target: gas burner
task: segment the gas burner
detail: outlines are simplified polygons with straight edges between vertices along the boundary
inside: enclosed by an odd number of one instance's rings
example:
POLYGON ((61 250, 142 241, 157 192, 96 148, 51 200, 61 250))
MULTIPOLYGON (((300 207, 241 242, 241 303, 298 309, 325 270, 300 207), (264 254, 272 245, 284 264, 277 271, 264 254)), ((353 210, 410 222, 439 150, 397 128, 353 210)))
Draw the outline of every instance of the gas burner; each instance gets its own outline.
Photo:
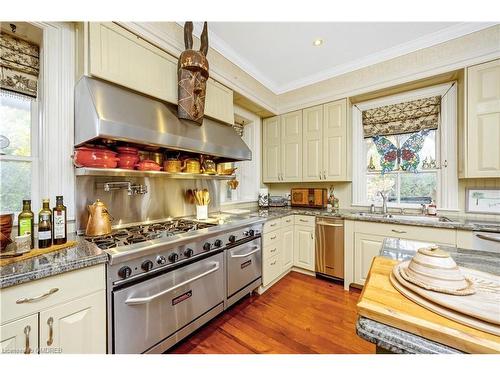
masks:
POLYGON ((97 240, 93 241, 92 242, 96 244, 96 246, 103 250, 113 248, 117 246, 116 242, 114 240, 110 238, 110 239, 97 240))
POLYGON ((130 234, 130 232, 125 229, 121 229, 119 230, 118 230, 111 235, 114 237, 120 239, 128 237, 130 234))
POLYGON ((125 244, 131 244, 138 243, 146 241, 146 238, 143 236, 131 236, 127 238, 126 239, 125 244))

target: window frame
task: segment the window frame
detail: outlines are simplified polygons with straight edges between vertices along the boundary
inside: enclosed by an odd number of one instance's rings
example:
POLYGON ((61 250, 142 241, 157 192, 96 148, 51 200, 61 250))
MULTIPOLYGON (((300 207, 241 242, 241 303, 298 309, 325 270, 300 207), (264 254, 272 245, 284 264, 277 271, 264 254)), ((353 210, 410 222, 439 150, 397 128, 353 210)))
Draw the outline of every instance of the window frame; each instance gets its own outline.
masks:
MULTIPOLYGON (((457 158, 457 83, 453 81, 448 83, 376 99, 356 104, 352 106, 353 152, 352 156, 353 162, 352 201, 350 205, 368 207, 371 203, 367 201, 366 190, 367 177, 366 158, 367 151, 362 128, 362 111, 374 108, 438 95, 442 97, 441 104, 440 123, 436 137, 436 159, 438 163, 437 174, 436 200, 439 208, 447 210, 458 210, 458 181, 457 158)), ((388 202, 388 207, 401 208, 419 208, 421 204, 411 203, 400 203, 388 202)))

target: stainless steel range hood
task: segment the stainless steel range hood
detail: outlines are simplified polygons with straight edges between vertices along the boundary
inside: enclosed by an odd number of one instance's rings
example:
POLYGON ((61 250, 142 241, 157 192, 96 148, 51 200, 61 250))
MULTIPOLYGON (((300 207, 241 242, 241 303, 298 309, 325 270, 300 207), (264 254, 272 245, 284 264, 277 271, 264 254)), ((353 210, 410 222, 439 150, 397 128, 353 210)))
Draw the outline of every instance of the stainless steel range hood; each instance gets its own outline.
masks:
POLYGON ((178 118, 176 106, 128 90, 100 80, 88 77, 82 77, 75 87, 75 146, 102 138, 145 145, 159 146, 170 149, 206 154, 218 157, 225 161, 251 160, 252 155, 251 151, 234 129, 230 126, 211 119, 205 118, 201 126, 192 122, 178 118))

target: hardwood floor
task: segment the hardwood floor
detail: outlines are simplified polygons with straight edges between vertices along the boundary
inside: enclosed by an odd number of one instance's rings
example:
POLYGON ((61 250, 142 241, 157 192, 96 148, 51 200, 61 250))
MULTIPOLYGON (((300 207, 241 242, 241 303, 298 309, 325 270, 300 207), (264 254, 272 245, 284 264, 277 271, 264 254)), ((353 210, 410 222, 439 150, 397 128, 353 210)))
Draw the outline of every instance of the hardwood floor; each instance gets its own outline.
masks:
POLYGON ((356 304, 360 294, 358 291, 345 292, 340 285, 295 272, 291 272, 261 296, 256 294, 244 299, 175 346, 168 352, 177 354, 186 353, 234 354, 257 353, 304 354, 309 353, 375 353, 375 346, 358 337, 355 332, 356 312, 356 304))

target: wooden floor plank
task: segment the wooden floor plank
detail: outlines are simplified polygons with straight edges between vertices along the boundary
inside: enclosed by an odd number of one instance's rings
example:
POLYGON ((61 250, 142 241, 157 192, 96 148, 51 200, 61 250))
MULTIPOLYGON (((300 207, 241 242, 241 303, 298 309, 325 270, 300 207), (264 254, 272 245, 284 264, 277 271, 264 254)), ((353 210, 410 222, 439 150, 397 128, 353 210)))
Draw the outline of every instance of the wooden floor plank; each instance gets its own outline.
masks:
POLYGON ((191 353, 222 354, 274 353, 287 354, 327 353, 335 354, 352 353, 375 354, 375 346, 358 337, 355 332, 356 314, 356 304, 361 294, 357 291, 344 291, 341 285, 292 271, 261 296, 255 295, 247 297, 172 348, 168 353, 185 354, 191 353))

